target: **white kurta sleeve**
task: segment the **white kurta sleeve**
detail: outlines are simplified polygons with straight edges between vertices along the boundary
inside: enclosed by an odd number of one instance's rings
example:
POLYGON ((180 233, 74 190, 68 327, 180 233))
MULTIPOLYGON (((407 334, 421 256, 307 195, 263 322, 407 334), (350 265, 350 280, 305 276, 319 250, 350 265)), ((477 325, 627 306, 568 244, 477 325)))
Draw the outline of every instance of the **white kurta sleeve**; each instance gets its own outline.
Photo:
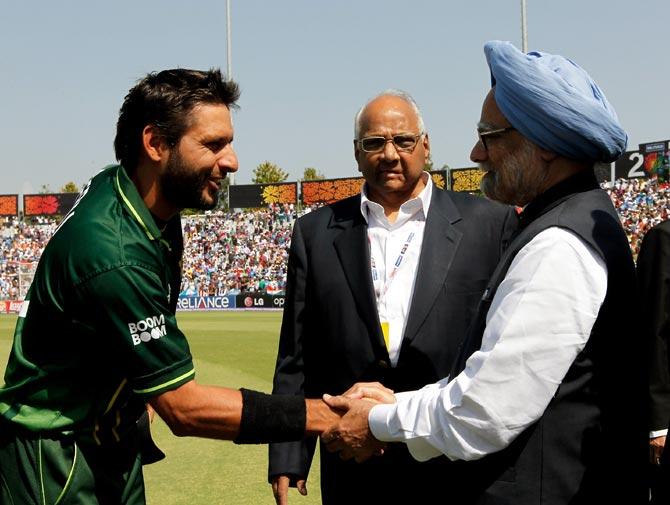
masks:
POLYGON ((586 344, 607 291, 607 269, 603 260, 592 248, 571 232, 554 226, 541 232, 518 252, 494 297, 488 313, 481 348, 468 359, 465 370, 451 381, 446 379, 413 392, 400 393, 395 404, 374 406, 369 415, 370 428, 375 437, 383 441, 405 442, 414 458, 423 461, 443 454, 451 459, 474 460, 505 448, 525 429, 540 418, 577 355, 586 344))

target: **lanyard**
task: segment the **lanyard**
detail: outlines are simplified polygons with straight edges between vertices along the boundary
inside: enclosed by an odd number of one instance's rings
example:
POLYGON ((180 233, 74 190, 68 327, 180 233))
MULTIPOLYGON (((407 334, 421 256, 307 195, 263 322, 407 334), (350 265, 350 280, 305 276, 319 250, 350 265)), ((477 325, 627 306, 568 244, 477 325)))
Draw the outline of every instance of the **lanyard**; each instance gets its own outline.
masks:
MULTIPOLYGON (((415 235, 415 232, 410 232, 406 240, 401 248, 398 256, 394 263, 393 269, 389 275, 388 279, 380 290, 375 289, 376 298, 378 303, 386 294, 399 269, 415 235)), ((379 280, 379 273, 376 267, 375 256, 371 253, 371 266, 373 282, 374 282, 379 280)), ((369 236, 368 241, 370 242, 369 236)))

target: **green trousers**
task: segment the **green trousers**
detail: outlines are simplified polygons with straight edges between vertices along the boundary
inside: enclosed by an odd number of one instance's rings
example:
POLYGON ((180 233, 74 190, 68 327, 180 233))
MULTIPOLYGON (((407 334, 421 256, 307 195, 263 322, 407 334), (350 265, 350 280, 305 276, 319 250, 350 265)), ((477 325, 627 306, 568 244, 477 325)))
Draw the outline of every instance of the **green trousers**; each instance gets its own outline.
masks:
POLYGON ((140 456, 135 441, 104 448, 77 442, 71 437, 43 438, 38 435, 25 436, 5 433, 0 435, 0 505, 145 505, 144 484, 140 456))

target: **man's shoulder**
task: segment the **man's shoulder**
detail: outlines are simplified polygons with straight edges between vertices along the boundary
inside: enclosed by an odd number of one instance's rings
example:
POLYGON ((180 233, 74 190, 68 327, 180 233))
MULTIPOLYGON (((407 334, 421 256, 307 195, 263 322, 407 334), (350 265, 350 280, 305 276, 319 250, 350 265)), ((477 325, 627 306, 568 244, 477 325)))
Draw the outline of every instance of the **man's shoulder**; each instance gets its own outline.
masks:
POLYGON ((670 253, 670 220, 666 220, 654 226, 647 231, 643 237, 641 244, 638 258, 641 260, 646 260, 647 256, 653 256, 662 250, 664 254, 670 253))
POLYGON ((653 233, 668 237, 669 235, 670 237, 670 220, 666 220, 656 225, 650 229, 649 233, 653 233))
POLYGON ((315 210, 299 218, 298 220, 301 226, 307 227, 320 226, 326 226, 333 221, 341 221, 350 220, 360 214, 360 203, 361 199, 360 194, 338 201, 315 210))
POLYGON ((59 264, 66 266, 79 277, 84 277, 95 271, 100 271, 124 263, 128 250, 128 243, 140 238, 144 241, 149 240, 131 227, 130 217, 123 209, 123 205, 114 187, 114 170, 105 169, 91 180, 89 186, 82 193, 76 205, 64 219, 47 245, 43 255, 52 265, 59 264))
POLYGON ((509 210, 510 206, 489 199, 483 196, 473 194, 465 192, 457 192, 449 190, 441 190, 445 197, 450 199, 460 208, 475 208, 488 209, 494 211, 500 211, 505 212, 509 210))
MULTIPOLYGON (((74 285, 96 274, 110 269, 123 263, 123 256, 118 239, 112 230, 100 227, 93 230, 86 230, 88 223, 78 227, 77 233, 68 232, 75 227, 69 228, 65 227, 57 232, 48 243, 43 253, 40 265, 49 276, 58 271, 74 285)), ((73 220, 72 225, 79 224, 73 220)))
POLYGON ((80 195, 75 205, 62 221, 53 237, 51 242, 61 244, 67 247, 76 245, 85 246, 92 241, 97 242, 101 237, 115 233, 118 226, 119 214, 118 210, 120 203, 113 186, 110 172, 104 171, 91 179, 80 195))
POLYGON ((463 192, 456 192, 448 190, 437 190, 431 206, 434 203, 446 208, 452 205, 458 212, 462 218, 466 220, 487 218, 486 217, 503 219, 513 211, 513 207, 494 201, 488 199, 484 197, 463 192))
POLYGON ((610 236, 618 235, 625 237, 619 216, 609 196, 604 190, 598 188, 592 190, 575 193, 558 205, 555 209, 548 212, 554 214, 557 225, 575 228, 579 230, 583 228, 590 234, 595 233, 599 235, 610 236))

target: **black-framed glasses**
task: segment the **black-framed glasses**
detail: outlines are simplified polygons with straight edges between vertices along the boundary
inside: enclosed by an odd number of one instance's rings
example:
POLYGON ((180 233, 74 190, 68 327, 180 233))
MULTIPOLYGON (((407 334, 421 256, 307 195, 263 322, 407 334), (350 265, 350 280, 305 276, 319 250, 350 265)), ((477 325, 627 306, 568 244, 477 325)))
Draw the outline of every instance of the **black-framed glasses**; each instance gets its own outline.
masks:
POLYGON ((365 152, 370 153, 382 152, 388 142, 392 142, 397 151, 402 152, 412 152, 414 149, 418 141, 425 133, 420 133, 415 135, 409 134, 399 134, 389 138, 381 136, 373 136, 361 138, 357 142, 360 149, 365 152))
POLYGON ((488 150, 487 139, 496 138, 507 132, 511 131, 516 130, 512 125, 508 127, 501 128, 490 130, 481 131, 479 130, 477 131, 479 139, 484 147, 484 149, 488 150))

